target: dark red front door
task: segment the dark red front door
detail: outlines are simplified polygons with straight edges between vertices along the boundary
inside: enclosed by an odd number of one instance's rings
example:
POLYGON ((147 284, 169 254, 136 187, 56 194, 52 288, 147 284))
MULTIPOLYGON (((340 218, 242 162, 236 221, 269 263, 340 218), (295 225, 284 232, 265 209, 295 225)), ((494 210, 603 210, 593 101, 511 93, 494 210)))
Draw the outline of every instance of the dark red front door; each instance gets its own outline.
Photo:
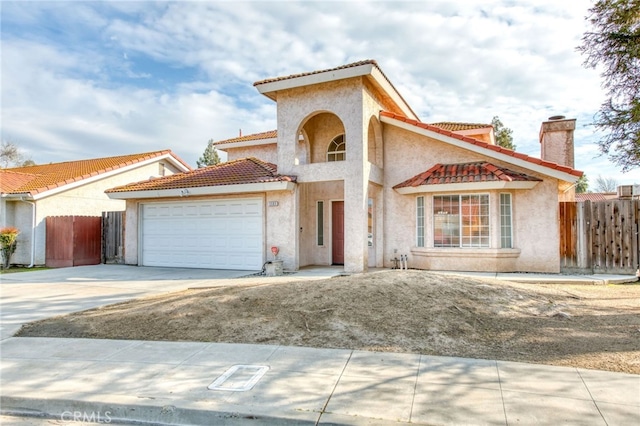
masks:
POLYGON ((332 264, 344 264, 344 201, 336 201, 332 203, 332 264))

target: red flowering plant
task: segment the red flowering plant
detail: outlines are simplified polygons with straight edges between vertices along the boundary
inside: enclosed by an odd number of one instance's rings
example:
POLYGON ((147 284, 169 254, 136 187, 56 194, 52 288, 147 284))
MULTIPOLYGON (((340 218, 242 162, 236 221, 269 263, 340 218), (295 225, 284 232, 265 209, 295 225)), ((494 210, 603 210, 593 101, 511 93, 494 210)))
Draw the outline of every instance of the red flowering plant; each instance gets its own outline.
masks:
POLYGON ((10 261, 11 257, 15 251, 17 246, 17 238, 20 232, 17 228, 13 227, 5 227, 0 229, 0 248, 2 255, 2 268, 7 270, 10 266, 10 261))

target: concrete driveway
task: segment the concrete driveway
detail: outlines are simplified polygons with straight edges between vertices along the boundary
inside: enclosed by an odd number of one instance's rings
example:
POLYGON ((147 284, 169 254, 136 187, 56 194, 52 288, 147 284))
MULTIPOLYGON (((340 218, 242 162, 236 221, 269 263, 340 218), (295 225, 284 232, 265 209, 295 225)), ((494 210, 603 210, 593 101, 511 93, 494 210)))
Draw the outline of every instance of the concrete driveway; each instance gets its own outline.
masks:
POLYGON ((246 280, 235 280, 235 278, 249 275, 253 271, 189 269, 131 266, 125 265, 94 265, 88 266, 43 270, 22 273, 4 274, 0 277, 0 341, 10 337, 25 323, 49 317, 88 309, 150 295, 172 292, 189 288, 217 286, 246 283, 246 280))

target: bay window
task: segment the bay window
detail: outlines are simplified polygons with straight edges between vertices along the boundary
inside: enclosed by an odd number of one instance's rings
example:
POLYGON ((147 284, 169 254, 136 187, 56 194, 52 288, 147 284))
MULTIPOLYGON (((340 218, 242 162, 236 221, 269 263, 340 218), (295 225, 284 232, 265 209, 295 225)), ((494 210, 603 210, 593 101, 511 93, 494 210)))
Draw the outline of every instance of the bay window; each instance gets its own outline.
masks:
POLYGON ((489 194, 473 194, 471 195, 446 195, 433 197, 433 213, 434 247, 458 247, 469 248, 490 246, 489 207, 489 194))

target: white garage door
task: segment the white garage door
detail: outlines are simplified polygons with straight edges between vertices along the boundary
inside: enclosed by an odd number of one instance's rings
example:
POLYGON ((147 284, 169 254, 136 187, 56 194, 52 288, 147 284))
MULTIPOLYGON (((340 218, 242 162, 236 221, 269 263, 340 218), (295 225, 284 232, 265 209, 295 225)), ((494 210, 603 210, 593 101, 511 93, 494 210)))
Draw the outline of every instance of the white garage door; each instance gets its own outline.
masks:
POLYGON ((149 203, 142 206, 142 217, 141 246, 142 265, 149 266, 249 270, 261 270, 263 262, 263 208, 261 199, 228 199, 230 200, 175 202, 169 203, 149 203))

